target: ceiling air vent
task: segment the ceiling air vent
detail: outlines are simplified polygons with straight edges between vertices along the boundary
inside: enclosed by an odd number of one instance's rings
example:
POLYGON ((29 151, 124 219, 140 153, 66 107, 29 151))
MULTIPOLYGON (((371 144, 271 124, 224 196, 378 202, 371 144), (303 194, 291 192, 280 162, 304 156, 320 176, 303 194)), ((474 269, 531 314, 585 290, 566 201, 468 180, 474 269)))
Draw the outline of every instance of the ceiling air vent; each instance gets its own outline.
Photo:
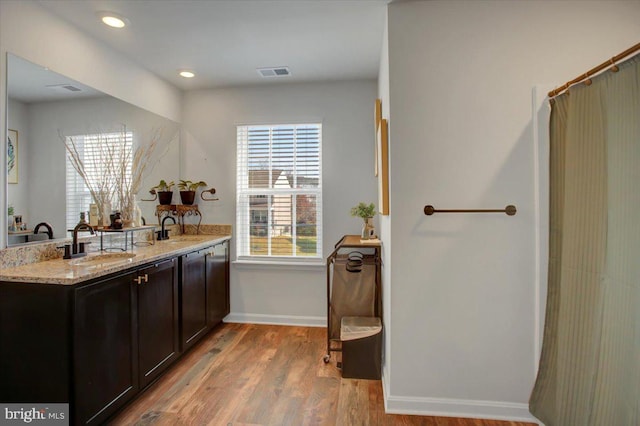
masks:
POLYGON ((71 92, 80 92, 83 90, 79 88, 69 84, 59 84, 57 85, 50 85, 46 86, 46 87, 59 93, 63 92, 62 93, 70 91, 71 92))
POLYGON ((290 76, 291 73, 288 67, 269 67, 267 68, 258 68, 257 70, 259 74, 263 77, 283 77, 290 76))

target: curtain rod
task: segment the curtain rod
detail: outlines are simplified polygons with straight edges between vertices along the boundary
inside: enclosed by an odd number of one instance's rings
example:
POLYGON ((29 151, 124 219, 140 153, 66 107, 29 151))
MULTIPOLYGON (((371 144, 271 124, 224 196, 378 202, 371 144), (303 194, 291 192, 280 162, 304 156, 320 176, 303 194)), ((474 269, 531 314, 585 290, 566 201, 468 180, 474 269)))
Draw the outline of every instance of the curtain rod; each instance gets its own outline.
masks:
POLYGON ((570 86, 585 80, 606 68, 606 67, 611 66, 613 71, 617 71, 616 63, 635 52, 640 50, 640 42, 630 48, 595 67, 583 74, 568 82, 564 85, 549 92, 547 97, 551 98, 569 89, 570 86))

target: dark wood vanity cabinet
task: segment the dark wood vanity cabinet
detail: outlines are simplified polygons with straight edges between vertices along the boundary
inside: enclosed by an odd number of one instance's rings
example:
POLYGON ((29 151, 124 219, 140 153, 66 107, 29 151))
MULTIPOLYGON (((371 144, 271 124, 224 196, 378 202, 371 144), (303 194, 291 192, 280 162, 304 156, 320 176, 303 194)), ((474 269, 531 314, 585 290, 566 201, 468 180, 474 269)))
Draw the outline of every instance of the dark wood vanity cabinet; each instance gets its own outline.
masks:
POLYGON ((73 316, 73 367, 75 403, 70 406, 75 408, 75 424, 98 424, 129 400, 139 389, 138 364, 138 342, 136 328, 136 288, 133 283, 136 274, 130 273, 75 289, 75 306, 73 316))
POLYGON ((225 316, 229 314, 230 310, 229 279, 229 243, 226 241, 207 250, 206 257, 206 267, 207 289, 206 295, 207 301, 207 326, 212 327, 220 323, 225 316))
POLYGON ((230 310, 229 287, 229 259, 228 240, 211 247, 181 256, 181 345, 182 350, 186 350, 194 344, 210 329, 221 322, 230 310))
POLYGON ((178 344, 178 288, 177 263, 174 258, 123 275, 78 288, 75 292, 74 333, 74 368, 76 403, 76 418, 80 424, 99 424, 120 408, 140 390, 155 379, 179 355, 178 344))
POLYGON ((180 355, 178 341, 178 267, 176 258, 75 286, 2 283, 0 287, 1 312, 0 337, 6 342, 12 342, 11 346, 3 347, 0 365, 0 401, 22 403, 70 403, 71 424, 101 424, 136 395, 143 388, 157 377, 180 355))
POLYGON ((207 315, 206 294, 207 289, 205 264, 206 260, 206 250, 201 250, 183 255, 180 259, 181 281, 180 295, 181 315, 181 329, 180 336, 181 349, 185 350, 192 346, 207 330, 206 313, 207 315))
POLYGON ((72 395, 70 381, 72 377, 71 346, 71 318, 73 287, 68 286, 28 284, 4 282, 0 284, 0 401, 6 403, 40 402, 69 403, 72 395))
POLYGON ((138 352, 140 387, 144 387, 152 381, 174 360, 179 356, 178 333, 179 329, 178 296, 178 268, 176 259, 170 259, 139 270, 134 281, 137 288, 138 352))
POLYGON ((74 285, 1 282, 0 290, 0 401, 7 403, 70 403, 71 424, 102 424, 165 371, 167 367, 229 313, 229 242, 225 241, 217 245, 178 257, 170 258, 74 285))

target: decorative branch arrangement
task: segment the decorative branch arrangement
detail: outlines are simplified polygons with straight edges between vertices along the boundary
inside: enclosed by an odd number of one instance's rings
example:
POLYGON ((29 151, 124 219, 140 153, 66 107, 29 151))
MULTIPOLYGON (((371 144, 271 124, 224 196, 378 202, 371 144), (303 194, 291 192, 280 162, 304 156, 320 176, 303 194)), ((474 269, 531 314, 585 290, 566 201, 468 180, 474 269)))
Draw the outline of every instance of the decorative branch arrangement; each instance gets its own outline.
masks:
POLYGON ((133 220, 136 206, 135 197, 140 189, 145 171, 150 162, 150 159, 155 149, 160 136, 159 129, 153 135, 150 142, 147 146, 138 146, 135 151, 125 150, 121 156, 119 164, 121 164, 119 178, 116 182, 117 194, 118 197, 117 204, 122 214, 123 221, 126 222, 133 220), (130 175, 125 169, 132 155, 133 156, 130 175))
POLYGON ((106 225, 112 208, 120 211, 124 223, 129 223, 133 220, 135 208, 135 197, 141 186, 143 176, 162 133, 160 129, 155 130, 152 135, 151 140, 147 145, 138 147, 134 150, 131 146, 132 141, 127 141, 127 127, 123 126, 119 136, 113 137, 114 133, 98 133, 92 142, 90 155, 83 155, 83 149, 84 143, 77 137, 66 137, 60 133, 60 137, 65 144, 71 163, 84 182, 91 194, 94 202, 98 206, 99 216, 99 224, 106 225))

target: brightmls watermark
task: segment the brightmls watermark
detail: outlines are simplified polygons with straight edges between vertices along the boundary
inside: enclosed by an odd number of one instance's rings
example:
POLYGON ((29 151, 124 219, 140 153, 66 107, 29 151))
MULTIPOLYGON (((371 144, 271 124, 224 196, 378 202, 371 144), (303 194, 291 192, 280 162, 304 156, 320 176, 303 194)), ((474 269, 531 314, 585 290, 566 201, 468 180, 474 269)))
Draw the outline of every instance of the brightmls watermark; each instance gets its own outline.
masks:
POLYGON ((69 404, 55 403, 44 403, 4 404, 0 403, 0 425, 34 424, 39 426, 52 425, 58 426, 69 425, 69 404))

